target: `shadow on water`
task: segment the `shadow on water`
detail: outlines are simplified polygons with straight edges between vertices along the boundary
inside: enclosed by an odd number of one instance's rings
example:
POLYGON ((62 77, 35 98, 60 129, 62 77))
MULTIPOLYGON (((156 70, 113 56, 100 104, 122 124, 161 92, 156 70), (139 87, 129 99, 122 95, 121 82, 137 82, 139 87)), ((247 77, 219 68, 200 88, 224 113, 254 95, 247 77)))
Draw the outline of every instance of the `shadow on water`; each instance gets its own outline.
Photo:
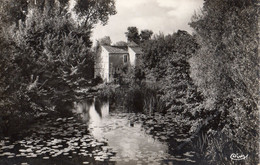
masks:
POLYGON ((113 109, 109 106, 109 102, 105 100, 92 99, 83 101, 78 103, 74 103, 74 107, 72 111, 75 117, 52 118, 42 119, 28 129, 20 133, 17 139, 3 138, 0 142, 0 164, 7 165, 12 164, 21 164, 25 165, 29 164, 46 165, 50 165, 54 164, 59 165, 98 164, 118 164, 122 165, 143 164, 194 164, 191 153, 187 152, 185 157, 174 155, 169 152, 169 143, 161 138, 159 134, 155 132, 152 133, 148 130, 157 125, 150 125, 145 128, 144 123, 147 119, 142 114, 128 113, 124 112, 121 107, 113 109))
POLYGON ((109 106, 109 102, 105 100, 94 99, 92 103, 88 102, 88 106, 87 114, 82 114, 81 108, 83 103, 78 103, 79 110, 75 110, 82 115, 83 122, 87 123, 89 127, 89 130, 92 136, 99 141, 103 141, 107 143, 117 154, 113 160, 120 164, 167 164, 171 163, 184 164, 194 164, 194 162, 191 158, 193 153, 188 152, 184 153, 188 156, 173 156, 172 151, 170 155, 170 145, 169 141, 159 139, 160 134, 154 134, 148 133, 151 128, 157 125, 150 125, 150 127, 144 127, 143 125, 145 121, 143 114, 130 113, 126 113, 124 109, 120 108, 113 109, 109 106))

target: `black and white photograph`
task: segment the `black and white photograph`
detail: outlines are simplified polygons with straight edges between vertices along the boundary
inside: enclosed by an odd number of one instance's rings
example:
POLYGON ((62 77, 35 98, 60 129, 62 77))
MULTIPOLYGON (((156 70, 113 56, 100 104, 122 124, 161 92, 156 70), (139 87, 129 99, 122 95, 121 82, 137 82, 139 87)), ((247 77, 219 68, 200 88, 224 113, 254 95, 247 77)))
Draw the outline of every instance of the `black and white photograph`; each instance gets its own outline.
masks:
POLYGON ((0 0, 0 165, 260 165, 260 59, 259 28, 260 0, 0 0))

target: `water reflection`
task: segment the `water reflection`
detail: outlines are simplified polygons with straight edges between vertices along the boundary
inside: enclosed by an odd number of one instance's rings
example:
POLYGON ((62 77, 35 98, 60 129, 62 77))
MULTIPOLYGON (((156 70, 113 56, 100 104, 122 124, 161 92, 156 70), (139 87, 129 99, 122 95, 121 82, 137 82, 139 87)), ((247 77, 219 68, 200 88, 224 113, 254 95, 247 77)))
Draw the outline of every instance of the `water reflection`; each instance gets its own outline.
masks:
POLYGON ((120 108, 112 109, 107 101, 102 101, 95 99, 93 100, 87 100, 80 103, 75 103, 73 110, 76 116, 60 118, 52 117, 43 118, 38 121, 28 129, 18 134, 17 139, 12 139, 6 138, 0 139, 0 164, 20 164, 24 163, 42 165, 50 165, 54 164, 58 165, 75 164, 118 164, 122 165, 143 164, 163 164, 167 165, 172 164, 195 164, 192 160, 193 155, 191 151, 187 151, 183 156, 174 155, 173 153, 169 154, 169 148, 177 146, 166 141, 166 133, 159 132, 157 128, 165 128, 154 123, 155 117, 159 120, 160 118, 155 116, 151 117, 140 114, 126 113, 120 108))
POLYGON ((118 112, 109 113, 109 103, 106 101, 101 102, 101 101, 95 99, 92 103, 88 102, 80 103, 78 106, 77 112, 81 114, 84 121, 88 123, 89 129, 91 133, 94 137, 100 141, 106 141, 109 146, 117 153, 116 161, 122 164, 129 164, 141 162, 152 163, 159 162, 166 156, 170 156, 167 153, 168 146, 165 144, 155 139, 150 135, 146 134, 142 127, 141 128, 141 123, 136 123, 132 124, 131 117, 135 114, 123 113, 118 112), (85 110, 81 109, 85 108, 85 110))

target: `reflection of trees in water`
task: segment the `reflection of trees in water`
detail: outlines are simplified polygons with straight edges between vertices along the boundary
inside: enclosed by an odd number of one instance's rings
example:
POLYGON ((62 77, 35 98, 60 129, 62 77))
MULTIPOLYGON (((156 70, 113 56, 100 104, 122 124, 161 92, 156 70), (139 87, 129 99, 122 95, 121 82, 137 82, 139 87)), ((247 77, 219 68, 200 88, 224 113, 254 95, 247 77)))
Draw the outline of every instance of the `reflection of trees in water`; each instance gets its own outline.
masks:
POLYGON ((83 121, 87 121, 88 122, 90 117, 89 115, 89 111, 92 104, 93 100, 86 100, 84 101, 83 101, 79 103, 77 103, 76 108, 76 112, 80 117, 83 121))
POLYGON ((76 104, 75 107, 75 111, 78 115, 83 121, 87 121, 88 122, 90 118, 91 117, 89 111, 90 113, 91 108, 95 109, 94 110, 100 118, 107 116, 109 112, 109 104, 107 100, 102 99, 98 99, 94 98, 96 99, 86 100, 85 100, 76 104))
POLYGON ((98 114, 100 118, 107 116, 109 113, 109 103, 108 99, 104 98, 96 98, 93 100, 94 104, 94 108, 97 113, 98 114))
POLYGON ((94 102, 94 106, 96 111, 101 118, 102 118, 102 114, 101 109, 102 104, 100 100, 99 99, 95 99, 94 102))

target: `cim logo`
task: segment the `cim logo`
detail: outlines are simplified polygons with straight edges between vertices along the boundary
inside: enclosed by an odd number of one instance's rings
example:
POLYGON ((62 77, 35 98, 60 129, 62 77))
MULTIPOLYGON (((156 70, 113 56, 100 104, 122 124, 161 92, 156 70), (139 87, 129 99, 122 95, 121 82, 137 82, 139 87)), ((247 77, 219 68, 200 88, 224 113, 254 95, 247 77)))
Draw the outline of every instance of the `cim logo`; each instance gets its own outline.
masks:
POLYGON ((235 153, 237 154, 233 153, 230 155, 231 160, 243 160, 247 159, 248 155, 246 155, 235 153))

